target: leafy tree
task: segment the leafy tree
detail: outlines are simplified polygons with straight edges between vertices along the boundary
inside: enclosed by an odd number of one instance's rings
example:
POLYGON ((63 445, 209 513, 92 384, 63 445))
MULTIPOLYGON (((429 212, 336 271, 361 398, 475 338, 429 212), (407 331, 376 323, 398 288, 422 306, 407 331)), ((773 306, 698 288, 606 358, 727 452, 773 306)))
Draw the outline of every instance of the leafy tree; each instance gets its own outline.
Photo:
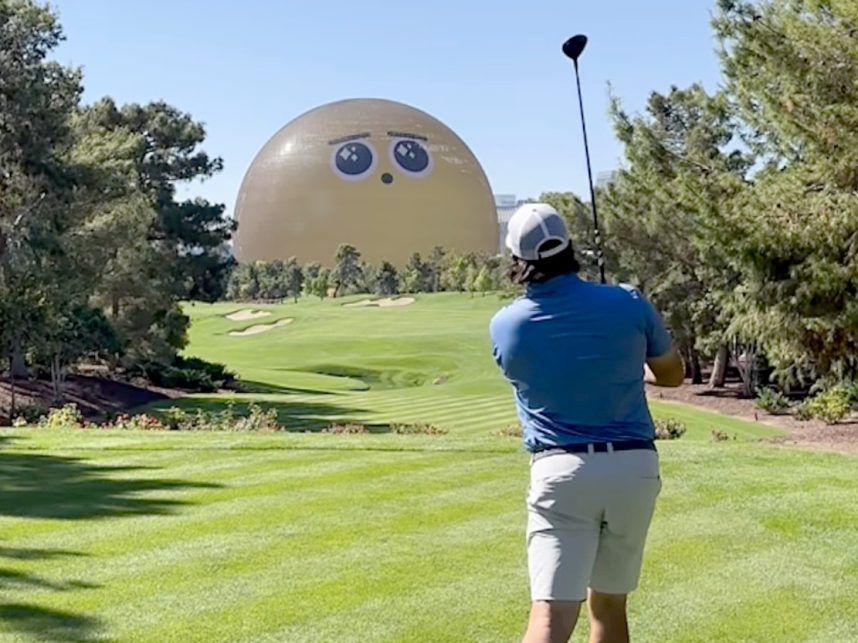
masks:
POLYGON ((475 292, 479 292, 478 284, 477 281, 479 276, 480 270, 476 263, 468 263, 466 269, 464 284, 465 290, 473 295, 475 292))
POLYGON ((286 264, 281 260, 274 260, 269 262, 265 261, 258 261, 254 262, 259 286, 258 298, 265 300, 280 300, 284 298, 288 295, 288 285, 286 279, 286 264))
POLYGON ((377 287, 378 271, 378 267, 368 262, 362 261, 360 264, 360 276, 356 284, 353 288, 353 292, 371 293, 376 291, 377 287))
POLYGON ((473 264, 475 260, 473 255, 460 256, 454 255, 448 255, 446 263, 441 279, 442 289, 446 291, 464 292, 469 290, 468 285, 469 269, 473 264))
POLYGON ((487 265, 483 265, 479 270, 474 278, 473 282, 472 291, 481 293, 484 295, 491 290, 493 285, 492 282, 491 273, 487 265))
POLYGON ((66 158, 72 143, 70 118, 81 91, 79 72, 65 68, 47 59, 48 53, 62 40, 62 32, 54 14, 34 2, 22 1, 0 3, 0 158, 0 313, 0 338, 3 353, 21 370, 23 355, 28 344, 39 336, 40 330, 34 319, 42 298, 41 287, 53 279, 56 263, 50 261, 51 256, 61 253, 57 240, 72 213, 69 203, 73 200, 74 178, 66 158))
POLYGON ((442 284, 443 274, 449 255, 448 251, 444 248, 436 245, 433 249, 426 262, 428 275, 429 289, 430 292, 438 292, 442 290, 442 284))
POLYGON ((285 275, 286 291, 293 299, 297 304, 298 298, 301 294, 304 281, 304 273, 294 257, 291 257, 288 261, 285 267, 285 275))
POLYGON ((121 248, 114 259, 112 277, 99 289, 98 296, 106 305, 111 322, 118 328, 130 361, 141 360, 171 362, 186 333, 173 326, 183 318, 177 302, 187 298, 212 300, 221 296, 233 263, 226 244, 234 227, 233 222, 223 216, 223 207, 200 199, 176 200, 176 184, 208 177, 222 168, 222 162, 197 149, 206 136, 203 126, 175 108, 160 102, 143 106, 132 104, 120 108, 108 97, 86 109, 80 123, 85 132, 95 130, 110 133, 129 132, 137 136, 139 148, 127 159, 133 163, 136 190, 145 197, 153 214, 144 233, 135 228, 136 241, 121 248))
POLYGON ((721 45, 727 88, 747 126, 746 139, 762 158, 753 188, 732 211, 730 223, 735 243, 730 249, 740 261, 742 298, 737 303, 732 329, 737 335, 756 340, 784 382, 808 378, 845 379, 858 375, 858 172, 858 6, 853 0, 765 0, 757 3, 721 0, 714 23, 721 45))
POLYGON ((59 403, 63 398, 65 380, 69 366, 84 356, 95 358, 113 354, 120 348, 113 329, 101 310, 95 309, 79 303, 52 307, 49 318, 43 321, 43 333, 35 347, 35 363, 45 366, 50 374, 54 400, 59 403))
POLYGON ((347 244, 341 244, 338 248, 335 258, 335 267, 330 272, 330 279, 334 288, 333 296, 336 297, 341 294, 348 293, 350 288, 355 288, 359 285, 362 275, 360 263, 360 253, 353 245, 347 244))
POLYGON ((305 283, 317 277, 321 269, 321 264, 317 262, 309 262, 303 266, 302 270, 304 278, 305 283))
POLYGON ((246 264, 239 264, 232 272, 227 292, 227 298, 233 300, 254 300, 259 298, 260 288, 257 275, 257 269, 256 265, 252 263, 246 264))
POLYGON ((328 296, 331 277, 331 272, 329 269, 322 267, 314 278, 310 279, 307 283, 307 290, 308 294, 318 296, 321 300, 328 296))
POLYGON ((603 195, 606 254, 616 276, 639 287, 663 313, 686 360, 693 382, 702 383, 700 351, 713 356, 728 340, 729 302, 739 277, 727 250, 734 241, 726 224, 729 209, 747 187, 744 176, 751 162, 739 151, 729 149, 738 132, 725 95, 710 96, 698 85, 685 89, 672 88, 668 95, 653 93, 648 101, 646 117, 628 117, 615 99, 612 109, 615 129, 626 150, 627 165, 603 195))
POLYGON ((403 273, 402 282, 404 291, 414 293, 431 291, 432 285, 432 276, 430 266, 423 261, 420 253, 415 252, 411 256, 404 269, 403 273))
POLYGON ((376 288, 375 292, 380 295, 394 295, 399 293, 399 276, 396 267, 388 261, 383 261, 380 266, 376 284, 376 288))

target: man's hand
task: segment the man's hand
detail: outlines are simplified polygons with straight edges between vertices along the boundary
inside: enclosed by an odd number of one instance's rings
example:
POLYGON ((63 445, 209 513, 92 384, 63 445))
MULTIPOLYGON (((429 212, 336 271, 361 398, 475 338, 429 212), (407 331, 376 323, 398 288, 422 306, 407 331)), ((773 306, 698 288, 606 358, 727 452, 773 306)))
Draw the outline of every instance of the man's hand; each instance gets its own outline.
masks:
POLYGON ((651 358, 646 361, 644 381, 655 386, 672 387, 677 387, 682 384, 684 377, 684 366, 680 357, 675 348, 671 348, 669 352, 659 357, 651 358))

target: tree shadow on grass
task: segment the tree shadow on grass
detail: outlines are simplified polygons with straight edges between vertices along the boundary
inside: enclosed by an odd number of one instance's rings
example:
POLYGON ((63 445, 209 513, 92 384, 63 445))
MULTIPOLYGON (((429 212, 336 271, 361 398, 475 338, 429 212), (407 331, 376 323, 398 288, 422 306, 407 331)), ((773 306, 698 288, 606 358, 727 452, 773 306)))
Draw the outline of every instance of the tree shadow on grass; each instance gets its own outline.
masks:
POLYGON ((290 394, 313 395, 335 395, 339 392, 333 391, 328 391, 319 389, 285 386, 264 382, 242 379, 239 380, 237 392, 242 393, 273 394, 290 394))
MULTIPOLYGON (((162 515, 169 514, 190 503, 179 499, 152 497, 151 492, 173 492, 198 488, 216 488, 223 485, 156 478, 134 476, 134 472, 153 471, 152 467, 120 466, 98 466, 84 459, 25 451, 0 451, 0 521, 5 516, 73 520, 132 515, 162 515)), ((0 630, 28 639, 59 641, 80 641, 101 640, 102 628, 98 620, 87 616, 25 603, 0 603, 0 630)), ((0 592, 49 591, 65 592, 98 588, 99 585, 78 579, 54 580, 26 571, 10 568, 0 568, 0 592)), ((39 549, 2 546, 0 550, 0 557, 20 561, 40 561, 88 554, 61 549, 39 549)))
POLYGON ((102 585, 76 580, 65 581, 59 582, 50 580, 37 575, 10 569, 6 569, 0 568, 0 590, 11 590, 25 588, 31 588, 48 589, 58 591, 66 591, 78 589, 97 589, 102 585))
POLYGON ((52 549, 11 548, 0 546, 0 557, 21 560, 52 560, 57 558, 90 556, 89 554, 74 551, 59 549, 52 549))
POLYGON ((0 622, 5 630, 31 640, 72 641, 78 642, 100 640, 99 632, 101 628, 97 619, 64 611, 50 609, 34 605, 21 603, 0 603, 0 622))
MULTIPOLYGON (((30 604, 0 604, 0 628, 15 635, 44 640, 63 641, 93 641, 99 628, 98 621, 92 618, 62 611, 53 610, 30 604)), ((30 590, 47 590, 64 592, 99 588, 101 585, 78 580, 54 581, 35 574, 13 569, 0 568, 0 591, 19 592, 30 590)), ((58 558, 89 556, 85 553, 59 549, 41 549, 0 547, 0 557, 14 560, 27 561, 53 560, 58 558)))
POLYGON ((97 466, 83 459, 22 451, 0 452, 0 516, 64 519, 87 519, 126 515, 149 515, 170 514, 189 502, 177 499, 150 497, 147 493, 160 491, 171 492, 197 488, 216 488, 222 485, 166 479, 126 477, 129 472, 145 470, 145 467, 111 466, 97 466))

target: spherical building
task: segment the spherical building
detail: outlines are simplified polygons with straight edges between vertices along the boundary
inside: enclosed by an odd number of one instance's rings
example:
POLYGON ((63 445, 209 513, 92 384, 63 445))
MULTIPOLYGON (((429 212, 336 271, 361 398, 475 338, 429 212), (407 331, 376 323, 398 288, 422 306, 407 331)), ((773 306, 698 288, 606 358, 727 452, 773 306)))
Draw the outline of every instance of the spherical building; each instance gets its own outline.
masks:
POLYGON ((415 108, 389 100, 351 99, 324 105, 301 115, 277 132, 258 153, 243 179, 235 209, 238 228, 234 238, 235 255, 240 262, 281 259, 295 256, 299 262, 317 261, 330 266, 340 243, 354 244, 366 260, 377 263, 385 259, 402 266, 415 251, 425 255, 438 245, 460 252, 497 252, 498 228, 491 189, 479 162, 463 141, 440 121, 415 108))

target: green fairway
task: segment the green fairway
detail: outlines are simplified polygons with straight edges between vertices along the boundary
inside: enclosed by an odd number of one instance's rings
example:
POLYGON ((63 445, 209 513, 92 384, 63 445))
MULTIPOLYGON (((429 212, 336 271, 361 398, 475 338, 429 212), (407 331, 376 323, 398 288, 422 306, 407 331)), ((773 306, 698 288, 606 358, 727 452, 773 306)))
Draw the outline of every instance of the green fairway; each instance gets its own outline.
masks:
MULTIPOLYGON (((412 305, 399 308, 347 308, 343 304, 363 300, 363 296, 280 305, 198 304, 185 307, 192 320, 189 354, 228 364, 254 392, 232 396, 199 395, 161 405, 218 410, 232 397, 239 405, 256 400, 279 408, 281 421, 292 431, 316 430, 336 421, 352 420, 372 425, 393 422, 429 422, 451 429, 450 440, 478 439, 517 422, 511 392, 492 361, 487 328, 492 314, 506 302, 495 295, 474 297, 444 293, 422 296, 412 305), (282 319, 294 319, 289 325, 252 336, 236 337, 228 333, 282 319), (228 321, 227 314, 250 308, 271 313, 266 317, 240 322, 228 321)), ((742 439, 776 435, 778 431, 762 424, 752 424, 675 405, 653 404, 654 415, 679 417, 688 423, 689 431, 684 439, 709 439, 713 427, 742 439)))
MULTIPOLYGON (((435 295, 399 309, 347 309, 332 301, 264 307, 272 316, 234 323, 223 318, 243 305, 193 305, 190 354, 224 362, 254 385, 235 399, 275 404, 292 433, 276 434, 6 430, 0 435, 0 640, 239 641, 514 641, 521 635, 529 606, 523 541, 527 459, 517 440, 494 434, 515 421, 511 395, 489 356, 486 323, 501 302, 495 297, 435 295), (446 436, 334 435, 315 432, 333 420, 349 419, 382 426, 393 421, 426 421, 448 429, 446 436), (232 337, 228 331, 292 317, 292 324, 250 337, 232 337)), ((798 451, 756 442, 774 429, 671 404, 662 404, 655 414, 682 418, 689 430, 682 440, 660 444, 664 484, 650 538, 641 589, 631 601, 632 636, 639 641, 849 641, 858 630, 858 500, 855 458, 798 451), (708 436, 714 427, 738 439, 715 444, 708 436)), ((181 400, 183 407, 221 408, 229 397, 210 395, 181 400)))

